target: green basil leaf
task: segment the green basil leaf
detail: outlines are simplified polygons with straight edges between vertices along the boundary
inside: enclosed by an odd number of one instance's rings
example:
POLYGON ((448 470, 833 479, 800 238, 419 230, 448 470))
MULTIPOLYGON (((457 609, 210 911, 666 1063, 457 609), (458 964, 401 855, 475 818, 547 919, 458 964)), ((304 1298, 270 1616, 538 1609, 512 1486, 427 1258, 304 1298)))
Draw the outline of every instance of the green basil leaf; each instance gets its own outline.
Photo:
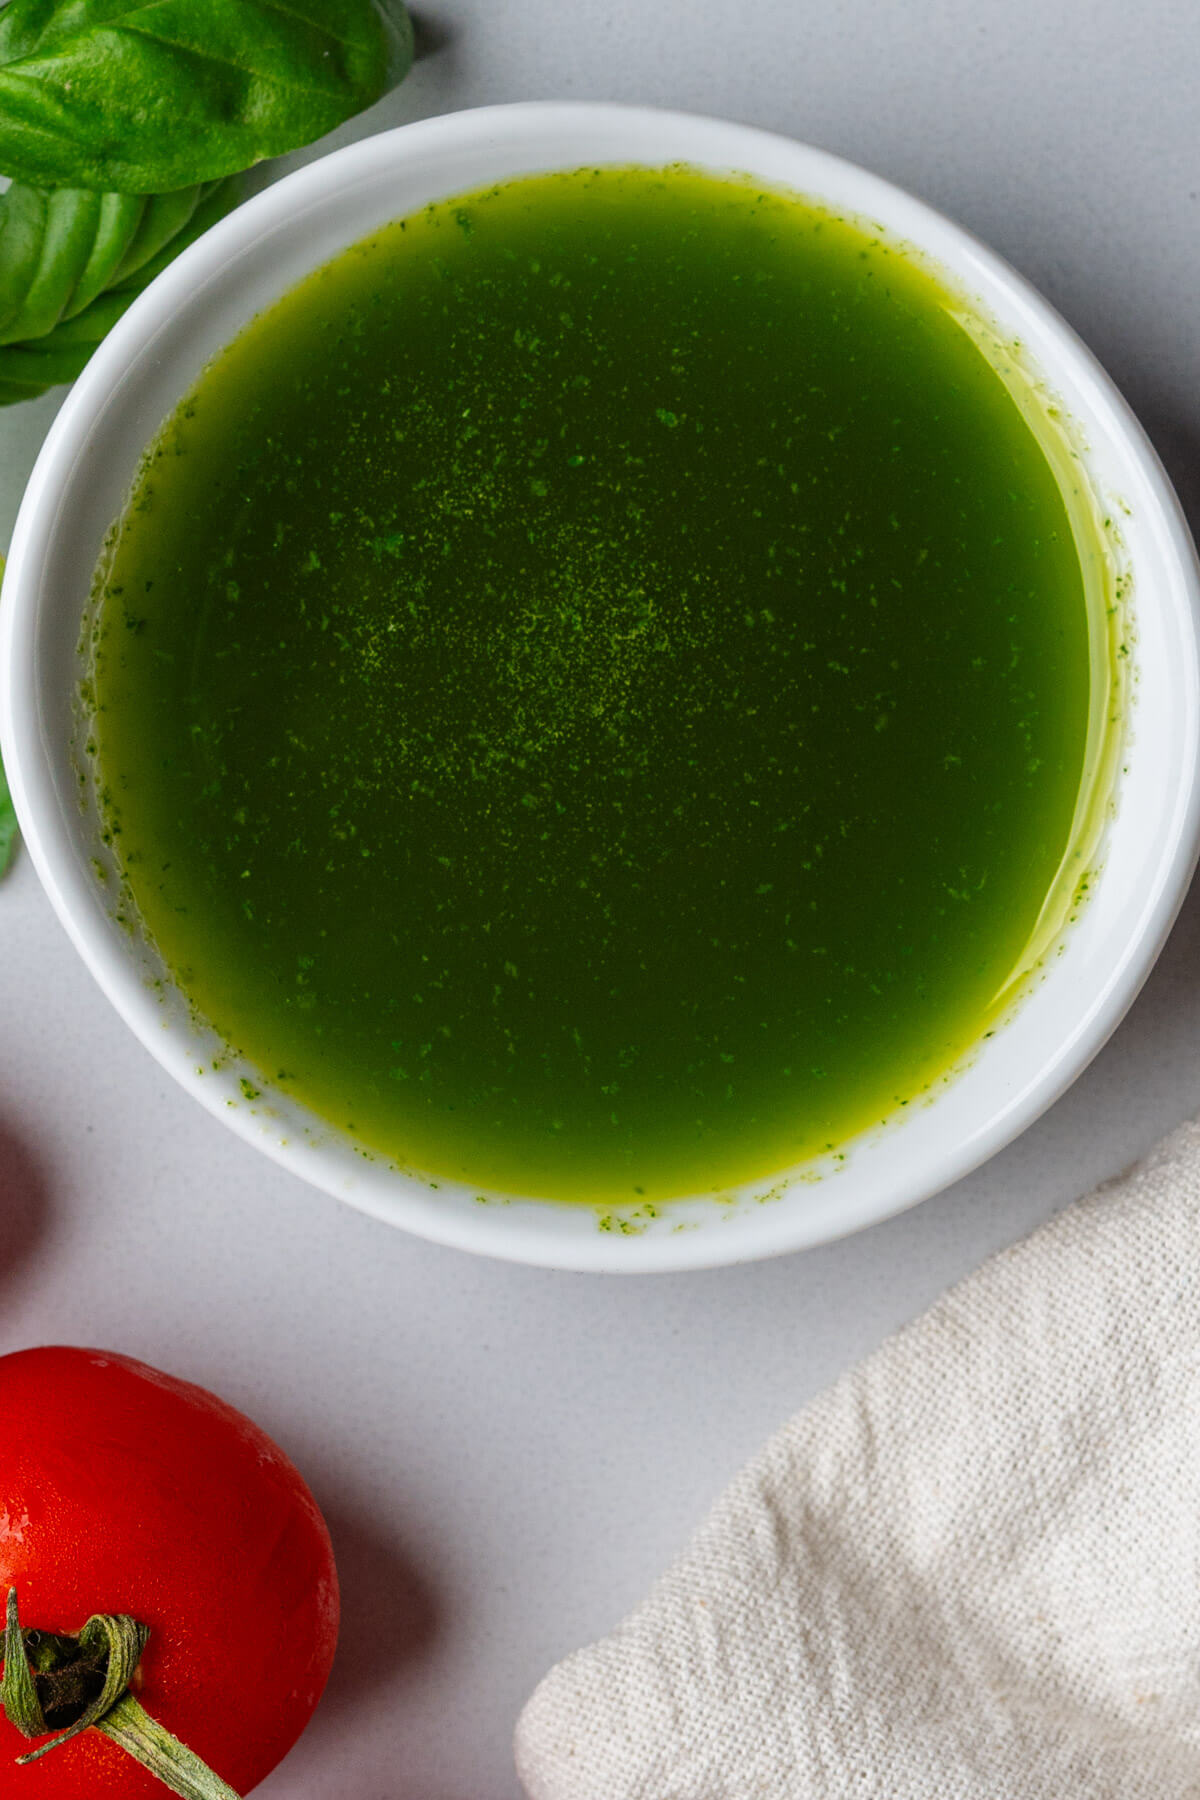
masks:
MULTIPOLYGON (((8 869, 18 838, 18 826, 6 775, 0 762, 0 876, 8 869)), ((0 582, 2 579, 6 559, 0 555, 0 582)), ((15 1610, 15 1603, 10 1600, 10 1611, 15 1610)))
MULTIPOLYGON (((5 341, 39 337, 53 328, 70 302, 86 265, 99 221, 99 195, 81 190, 70 189, 45 192, 41 196, 40 253, 20 302, 5 322, 2 335, 5 341)), ((15 195, 14 210, 21 211, 20 202, 31 190, 15 195)), ((25 224, 31 223, 32 208, 25 209, 25 224)))
POLYGON ((0 382, 22 390, 16 397, 25 398, 76 378, 97 346, 131 302, 137 289, 126 292, 104 294, 73 320, 65 322, 41 338, 0 347, 0 382))
MULTIPOLYGON (((71 297, 60 315, 69 318, 86 307, 114 280, 138 232, 147 204, 145 196, 106 193, 98 196, 99 204, 96 226, 88 258, 71 297)), ((4 255, 4 239, 0 234, 0 262, 4 255)), ((81 190, 54 190, 58 192, 77 192, 81 190)))
POLYGON ((147 196, 136 230, 107 286, 118 285, 140 270, 190 222, 202 201, 215 184, 202 184, 165 193, 147 196))
POLYGON ((14 182, 0 197, 0 345, 39 338, 84 310, 105 291, 126 284, 182 232, 216 184, 203 184, 156 196, 104 194, 85 189, 41 189, 14 182))
POLYGON ((30 185, 158 194, 226 176, 316 139, 375 100, 406 73, 412 57, 412 27, 402 0, 10 0, 0 13, 0 169, 30 185))
POLYGON ((11 861, 19 836, 19 831, 15 811, 2 765, 0 765, 0 876, 5 873, 11 861))
POLYGON ((108 288, 122 284, 148 263, 186 227, 211 188, 201 185, 158 196, 103 194, 84 189, 41 189, 14 182, 0 197, 0 344, 42 337, 63 320, 77 315, 108 288))
POLYGON ((6 406, 20 403, 26 400, 38 398, 46 392, 53 383, 39 382, 24 383, 0 377, 0 406, 6 406))
MULTIPOLYGON (((183 227, 166 241, 155 246, 160 230, 147 231, 145 242, 151 249, 133 272, 123 273, 120 265, 114 272, 117 281, 73 315, 64 316, 51 330, 34 339, 0 343, 0 407, 35 397, 53 386, 76 379, 100 341, 136 296, 173 258, 235 204, 241 184, 234 177, 207 190, 183 227)), ((147 212, 156 203, 144 203, 147 212)), ((128 249, 124 260, 128 261, 133 252, 128 249)))
POLYGON ((177 255, 235 207, 241 197, 243 184, 239 175, 201 186, 197 204, 189 208, 185 224, 172 236, 163 232, 164 219, 159 210, 160 203, 175 197, 170 195, 151 196, 148 204, 145 227, 123 261, 108 291, 124 293, 130 298, 149 284, 177 255))

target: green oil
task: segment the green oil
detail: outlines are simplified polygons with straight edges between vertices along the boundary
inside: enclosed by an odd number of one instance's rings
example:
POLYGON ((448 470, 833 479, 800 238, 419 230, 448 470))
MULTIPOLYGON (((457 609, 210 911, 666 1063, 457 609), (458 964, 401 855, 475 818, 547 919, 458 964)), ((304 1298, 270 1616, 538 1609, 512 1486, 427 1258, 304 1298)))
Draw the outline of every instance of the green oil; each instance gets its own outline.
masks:
POLYGON ((145 927, 196 1009, 274 1085, 381 1154, 479 1188, 605 1202, 718 1190, 819 1156, 912 1101, 977 1042, 1022 969, 1069 850, 1086 765, 1095 646, 1076 527, 1038 434, 945 288, 897 248, 796 199, 689 171, 625 168, 524 179, 427 209, 346 252, 259 317, 209 367, 155 440, 97 575, 93 735, 97 788, 128 888, 145 927))

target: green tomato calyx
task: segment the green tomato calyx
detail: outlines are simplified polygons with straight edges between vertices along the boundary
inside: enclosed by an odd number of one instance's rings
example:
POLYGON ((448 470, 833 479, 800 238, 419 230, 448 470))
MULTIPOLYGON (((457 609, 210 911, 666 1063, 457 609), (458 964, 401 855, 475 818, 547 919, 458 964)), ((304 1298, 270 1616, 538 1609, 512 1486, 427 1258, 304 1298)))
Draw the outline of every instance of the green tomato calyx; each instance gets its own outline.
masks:
POLYGON ((0 1703, 9 1722, 27 1738, 52 1737, 16 1761, 24 1767, 54 1751, 90 1728, 117 1744, 183 1800, 240 1800, 236 1792, 179 1740, 150 1717, 129 1690, 149 1636, 149 1628, 127 1615, 93 1615, 75 1636, 21 1628, 16 1588, 8 1593, 0 1703))

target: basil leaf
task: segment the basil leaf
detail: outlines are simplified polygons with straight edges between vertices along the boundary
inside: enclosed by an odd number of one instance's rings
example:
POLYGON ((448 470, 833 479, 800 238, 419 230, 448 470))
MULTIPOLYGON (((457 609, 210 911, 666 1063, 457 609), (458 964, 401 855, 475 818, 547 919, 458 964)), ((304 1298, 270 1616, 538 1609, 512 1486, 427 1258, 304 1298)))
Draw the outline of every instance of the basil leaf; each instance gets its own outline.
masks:
MULTIPOLYGON (((2 764, 0 764, 0 876, 6 871, 11 861, 18 838, 18 827, 7 779, 2 764)), ((0 583, 2 579, 6 559, 0 555, 0 583)))
POLYGON ((100 196, 69 189, 52 193, 17 185, 0 197, 0 337, 6 341, 41 335, 56 324, 73 295, 84 270, 99 221, 100 196))
MULTIPOLYGON (((82 310, 106 288, 115 277, 138 231, 147 203, 144 196, 107 193, 93 197, 98 200, 95 229, 88 257, 74 290, 59 316, 70 317, 82 310)), ((0 269, 5 249, 5 240, 0 234, 0 269)), ((53 190, 57 193, 75 193, 88 190, 53 190)))
MULTIPOLYGON (((162 243, 167 215, 158 205, 159 200, 176 200, 178 196, 162 196, 140 201, 141 215, 114 271, 112 284, 76 312, 66 311, 52 329, 34 338, 0 342, 0 407, 38 396, 50 387, 76 379, 98 344, 135 297, 184 248, 236 204, 240 183, 234 178, 200 191, 199 205, 194 194, 189 218, 162 243)), ((7 332, 0 329, 0 340, 7 339, 7 332)))
POLYGON ((27 185, 157 194, 226 176, 316 139, 377 99, 406 73, 412 58, 412 26, 402 0, 10 0, 0 13, 0 168, 27 185))
POLYGON ((136 229, 118 266, 105 286, 118 285, 140 270, 180 233, 190 223, 202 201, 219 184, 209 183, 145 197, 136 229))
POLYGON ((120 284, 142 268, 187 225, 210 189, 201 185, 158 196, 134 196, 80 189, 39 189, 15 182, 0 198, 0 345, 44 336, 63 320, 75 316, 107 289, 120 284))
POLYGON ((0 764, 0 876, 5 873, 11 861, 18 840, 19 834, 15 810, 12 802, 7 779, 0 764))

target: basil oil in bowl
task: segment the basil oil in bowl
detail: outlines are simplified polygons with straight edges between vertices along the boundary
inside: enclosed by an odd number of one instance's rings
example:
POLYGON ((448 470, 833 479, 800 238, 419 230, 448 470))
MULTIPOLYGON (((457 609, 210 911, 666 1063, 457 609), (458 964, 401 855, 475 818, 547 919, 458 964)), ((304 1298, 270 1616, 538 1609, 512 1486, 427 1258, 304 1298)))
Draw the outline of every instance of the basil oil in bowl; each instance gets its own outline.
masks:
MULTIPOLYGON (((1056 320, 959 234, 860 172, 753 132, 619 109, 529 107, 406 128, 308 169, 252 203, 290 253, 273 282, 239 216, 188 254, 211 276, 217 324, 170 327, 169 381, 91 383, 99 424, 135 451, 96 538, 77 773, 109 893, 90 876, 88 938, 103 915, 109 988, 143 1031, 152 1010, 191 1086, 298 1171, 429 1235, 530 1260, 632 1269, 731 1260, 826 1237, 930 1192, 1043 1106, 1126 1004, 1177 899, 1194 838, 1194 646, 1177 662, 1184 782, 1151 825, 1158 866, 1111 870, 1122 814, 1097 859, 1125 717, 1126 581, 1141 574, 1136 531, 1106 524, 1103 459, 1085 458, 992 292, 970 302, 947 241, 1099 378, 1056 320), (277 197, 290 187, 325 234, 300 244, 277 197), (1161 888, 1133 939, 1121 880, 1145 901, 1149 874, 1161 888), (1105 871, 1077 927, 1062 929, 1100 859, 1105 871), (130 996, 136 964, 168 980, 130 996), (416 191, 386 200, 397 169, 416 191), (1109 889, 1123 919, 1097 918, 1109 889)), ((1115 442, 1166 517, 1156 545, 1186 600, 1189 569, 1159 472, 1125 419, 1115 442)), ((143 340, 128 325, 113 357, 138 362, 143 340)))
POLYGON ((94 772, 133 907, 201 1013, 265 1075, 381 1155, 475 1187, 619 1208, 739 1185, 812 1160, 915 1099, 976 1041, 1015 978, 1074 839, 1087 746, 1091 652, 1084 555, 1100 575, 1106 546, 1080 538, 1035 431, 932 277, 862 229, 796 199, 688 170, 615 167, 525 178, 432 205, 342 254, 250 324, 180 403, 151 450, 103 562, 93 638, 94 772))

